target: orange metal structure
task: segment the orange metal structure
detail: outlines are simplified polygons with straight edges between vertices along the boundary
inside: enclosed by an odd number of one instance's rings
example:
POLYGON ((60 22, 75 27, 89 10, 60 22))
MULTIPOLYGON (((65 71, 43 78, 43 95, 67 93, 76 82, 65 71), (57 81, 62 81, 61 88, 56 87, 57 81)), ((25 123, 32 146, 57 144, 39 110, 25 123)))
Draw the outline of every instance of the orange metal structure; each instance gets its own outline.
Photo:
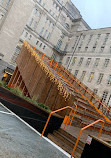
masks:
POLYGON ((81 96, 87 100, 89 104, 93 106, 96 110, 98 113, 99 113, 104 117, 107 122, 111 123, 111 120, 108 119, 96 106, 90 101, 88 100, 90 99, 86 99, 88 98, 84 96, 78 89, 74 87, 74 85, 69 82, 65 77, 58 72, 60 74, 58 75, 62 75, 60 76, 65 79, 78 93, 82 95, 81 96))
POLYGON ((99 132, 98 137, 100 137, 103 127, 105 122, 104 121, 99 119, 99 120, 96 121, 86 126, 80 130, 77 140, 74 147, 73 151, 71 155, 71 158, 73 157, 75 151, 80 138, 82 131, 90 127, 91 126, 92 126, 97 123, 100 122, 102 123, 102 125, 99 132))
POLYGON ((53 62, 53 59, 52 58, 49 64, 49 66, 50 68, 53 62))
MULTIPOLYGON (((69 106, 68 106, 54 111, 53 111, 50 113, 46 123, 42 132, 41 137, 42 137, 45 131, 50 119, 52 114, 55 113, 56 113, 63 110, 67 109, 71 109, 71 112, 69 114, 69 119, 73 110, 73 108, 69 106)), ((75 105, 76 107, 74 111, 73 117, 74 119, 74 115, 76 111, 77 107, 76 103, 75 105)), ((65 126, 66 127, 68 122, 67 121, 65 126)), ((72 120, 73 120, 73 119, 72 118, 72 120)))
POLYGON ((47 59, 45 60, 49 66, 50 67, 51 67, 55 70, 56 70, 57 73, 70 85, 85 99, 87 100, 89 104, 93 106, 99 114, 100 114, 104 117, 107 122, 111 123, 111 120, 108 119, 103 112, 100 111, 88 98, 81 93, 81 91, 80 91, 76 88, 75 87, 69 80, 64 77, 61 73, 63 70, 63 73, 67 74, 68 78, 69 77, 74 81, 82 88, 84 88, 82 89, 86 91, 84 92, 86 92, 100 104, 106 109, 106 114, 107 114, 111 113, 111 110, 107 107, 96 97, 91 93, 88 91, 88 87, 87 90, 82 84, 77 81, 78 80, 73 77, 75 76, 71 77, 73 76, 69 74, 63 69, 58 67, 58 62, 56 63, 54 67, 53 66, 53 61, 54 63, 53 59, 49 60, 47 59))
MULTIPOLYGON (((70 76, 77 84, 81 87, 89 94, 97 101, 107 109, 107 111, 111 112, 111 110, 110 110, 99 100, 91 93, 88 91, 89 90, 84 87, 83 86, 82 84, 77 81, 73 76, 73 78, 70 76)), ((69 76, 69 75, 65 70, 61 70, 64 72, 69 76)), ((60 74, 60 71, 59 72, 60 74)))

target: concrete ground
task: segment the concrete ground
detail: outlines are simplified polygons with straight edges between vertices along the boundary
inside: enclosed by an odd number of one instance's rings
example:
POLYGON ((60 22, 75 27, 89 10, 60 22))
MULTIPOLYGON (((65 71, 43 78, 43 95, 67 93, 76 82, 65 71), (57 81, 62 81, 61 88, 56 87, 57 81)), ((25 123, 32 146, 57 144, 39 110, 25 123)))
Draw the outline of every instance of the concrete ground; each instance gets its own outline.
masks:
POLYGON ((5 108, 3 104, 0 103, 0 157, 3 158, 67 158, 71 156, 61 149, 60 149, 46 138, 45 137, 41 138, 39 133, 35 130, 29 126, 17 116, 6 108, 5 108))

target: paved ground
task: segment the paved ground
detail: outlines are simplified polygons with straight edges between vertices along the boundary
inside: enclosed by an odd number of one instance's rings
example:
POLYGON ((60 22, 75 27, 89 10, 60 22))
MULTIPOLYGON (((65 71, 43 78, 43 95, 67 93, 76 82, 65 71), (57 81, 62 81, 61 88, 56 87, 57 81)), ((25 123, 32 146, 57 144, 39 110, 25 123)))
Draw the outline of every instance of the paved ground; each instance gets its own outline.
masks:
POLYGON ((40 135, 25 124, 12 113, 7 110, 3 107, 2 106, 1 102, 0 104, 0 157, 3 158, 67 158, 69 157, 66 152, 65 154, 58 149, 50 143, 45 139, 40 137, 40 135))

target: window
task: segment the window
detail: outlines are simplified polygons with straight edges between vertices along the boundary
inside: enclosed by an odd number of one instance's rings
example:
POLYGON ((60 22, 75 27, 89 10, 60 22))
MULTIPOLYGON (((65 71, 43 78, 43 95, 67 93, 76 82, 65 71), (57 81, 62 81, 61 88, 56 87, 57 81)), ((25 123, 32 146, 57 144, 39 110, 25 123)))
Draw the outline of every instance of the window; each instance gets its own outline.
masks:
POLYGON ((78 64, 78 66, 82 66, 81 65, 83 61, 83 58, 80 58, 80 60, 78 64))
POLYGON ((53 53, 51 59, 52 57, 55 61, 56 58, 56 55, 57 54, 53 53))
POLYGON ((94 76, 94 72, 91 72, 89 77, 88 82, 91 82, 94 76))
POLYGON ((44 44, 43 50, 45 50, 46 46, 44 44))
POLYGON ((111 76, 110 74, 108 80, 107 84, 111 86, 111 76))
POLYGON ((83 81, 84 77, 85 77, 86 71, 83 71, 81 77, 80 76, 80 81, 83 81))
POLYGON ((39 0, 39 2, 40 4, 42 0, 39 0))
POLYGON ((37 22, 35 20, 34 24, 34 28, 35 30, 37 26, 37 22))
POLYGON ((94 67, 97 67, 99 63, 100 59, 101 58, 96 58, 94 65, 94 67))
POLYGON ((79 71, 80 70, 75 70, 74 76, 77 77, 77 75, 79 71))
POLYGON ((85 47, 85 51, 89 50, 88 49, 88 47, 85 47))
POLYGON ((76 63, 77 57, 74 57, 72 62, 72 66, 76 63))
POLYGON ((79 52, 81 48, 81 47, 79 45, 78 50, 79 52))
POLYGON ((27 31, 24 36, 26 38, 28 35, 27 31))
POLYGON ((64 25, 66 29, 69 29, 69 24, 65 23, 64 25))
POLYGON ((0 3, 2 4, 4 1, 5 0, 1 0, 0 3))
POLYGON ((90 35, 88 42, 86 47, 88 47, 89 44, 93 36, 94 35, 90 35))
POLYGON ((7 0, 6 6, 8 6, 10 2, 10 0, 7 0))
POLYGON ((31 34, 28 39, 31 40, 32 36, 31 34))
POLYGON ((39 41, 38 42, 37 40, 36 45, 38 45, 39 41))
POLYGON ((41 36, 44 30, 44 27, 42 27, 40 33, 41 36))
POLYGON ((105 61, 103 67, 107 67, 110 60, 111 59, 105 59, 105 61))
POLYGON ((39 47, 43 46, 42 45, 42 44, 41 42, 39 47))
POLYGON ((39 18, 41 14, 41 13, 38 11, 37 14, 39 18))
POLYGON ((96 41, 93 47, 93 50, 94 52, 97 46, 97 41, 96 41))
POLYGON ((104 74, 100 73, 97 81, 97 84, 100 84, 103 78, 104 74))
POLYGON ((96 47, 93 47, 93 51, 95 51, 96 47))
POLYGON ((101 47, 101 52, 103 52, 104 48, 104 46, 101 47))
POLYGON ((78 52, 80 50, 83 44, 84 38, 85 40, 85 35, 83 35, 80 43, 78 48, 78 52))
POLYGON ((99 40, 99 39, 101 35, 102 34, 98 34, 97 36, 97 40, 99 40))
POLYGON ((61 46, 62 45, 62 41, 60 40, 59 39, 56 46, 59 50, 61 46))
POLYGON ((50 31, 47 36, 47 41, 49 39, 51 34, 50 35, 50 31))
POLYGON ((91 61, 91 58, 88 58, 86 64, 86 66, 90 66, 89 65, 91 61))
POLYGON ((63 57, 61 55, 59 62, 61 65, 62 63, 62 61, 63 57))
POLYGON ((103 45, 105 45, 108 39, 109 35, 109 33, 107 33, 103 42, 103 45))
POLYGON ((47 35, 47 31, 46 29, 43 36, 45 39, 46 33, 47 35))
POLYGON ((45 4, 45 3, 43 3, 42 5, 44 8, 45 4))
POLYGON ((107 97, 108 93, 107 91, 104 91, 102 97, 102 102, 105 102, 107 97))
POLYGON ((66 65, 67 65, 70 59, 70 57, 67 57, 66 61, 66 65))
POLYGON ((34 15, 36 15, 38 10, 36 9, 34 9, 34 15))
POLYGON ((78 36, 76 36, 75 42, 72 48, 73 50, 78 39, 78 36))
POLYGON ((29 26, 31 26, 33 22, 33 18, 32 17, 29 23, 29 26))
POLYGON ((66 43, 64 50, 65 51, 67 51, 68 45, 68 43, 66 43))
POLYGON ((98 91, 98 89, 95 89, 93 91, 96 95, 98 91))

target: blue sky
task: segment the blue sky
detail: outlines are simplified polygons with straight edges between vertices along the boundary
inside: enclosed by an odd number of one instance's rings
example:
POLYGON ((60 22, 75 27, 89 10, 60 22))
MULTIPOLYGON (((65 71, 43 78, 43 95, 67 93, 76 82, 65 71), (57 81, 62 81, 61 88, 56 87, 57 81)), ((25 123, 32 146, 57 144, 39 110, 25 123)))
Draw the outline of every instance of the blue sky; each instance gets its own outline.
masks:
POLYGON ((83 18, 92 29, 101 28, 107 27, 111 27, 111 0, 72 0, 72 1, 77 8, 80 12, 83 18))

